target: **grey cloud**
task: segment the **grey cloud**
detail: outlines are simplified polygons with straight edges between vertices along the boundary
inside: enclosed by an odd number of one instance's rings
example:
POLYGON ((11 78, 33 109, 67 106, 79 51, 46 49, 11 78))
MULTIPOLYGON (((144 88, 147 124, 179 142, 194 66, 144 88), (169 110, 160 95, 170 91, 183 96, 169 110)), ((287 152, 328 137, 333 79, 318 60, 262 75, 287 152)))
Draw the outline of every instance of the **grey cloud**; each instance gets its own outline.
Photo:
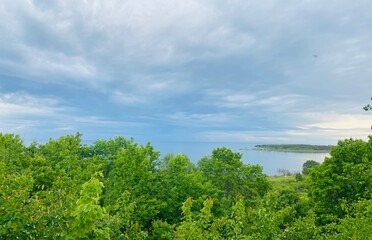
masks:
MULTIPOLYGON (((133 117, 140 115, 146 110, 147 117, 155 116, 163 124, 180 121, 179 127, 188 121, 198 127, 216 117, 228 116, 225 125, 219 121, 214 127, 227 128, 243 128, 248 125, 265 128, 276 128, 284 131, 290 125, 305 126, 317 123, 315 118, 307 121, 300 117, 305 112, 357 113, 370 96, 372 68, 371 64, 372 34, 370 28, 372 4, 368 1, 281 1, 277 0, 257 1, 234 0, 230 1, 197 0, 177 1, 168 0, 142 1, 97 1, 38 1, 4 0, 0 9, 0 75, 21 76, 29 81, 41 82, 45 88, 57 82, 62 85, 78 86, 100 94, 103 99, 94 100, 104 106, 133 117)), ((61 93, 59 97, 68 99, 68 93, 61 93)), ((70 126, 56 126, 62 131, 70 126)))

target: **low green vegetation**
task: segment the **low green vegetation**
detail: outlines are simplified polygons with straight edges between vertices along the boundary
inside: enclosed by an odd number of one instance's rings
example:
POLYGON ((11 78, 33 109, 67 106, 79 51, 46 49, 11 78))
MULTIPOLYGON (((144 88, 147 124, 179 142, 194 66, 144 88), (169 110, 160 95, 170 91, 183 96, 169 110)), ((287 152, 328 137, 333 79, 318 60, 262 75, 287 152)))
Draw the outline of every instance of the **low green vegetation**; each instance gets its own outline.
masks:
POLYGON ((264 145, 257 145, 252 149, 250 150, 263 151, 272 151, 287 152, 308 153, 327 153, 331 151, 331 145, 317 145, 297 144, 266 144, 264 145))
POLYGON ((304 164, 303 174, 297 173, 291 176, 267 177, 262 171, 262 166, 244 164, 241 160, 242 155, 227 148, 215 148, 210 155, 193 164, 186 155, 170 155, 160 158, 160 153, 149 144, 141 145, 122 137, 106 140, 98 140, 91 145, 81 144, 81 134, 63 136, 58 139, 50 139, 45 145, 35 142, 25 147, 20 136, 11 134, 0 134, 0 239, 261 239, 370 239, 372 218, 372 136, 367 142, 353 139, 341 141, 331 150, 330 157, 320 164, 304 164))

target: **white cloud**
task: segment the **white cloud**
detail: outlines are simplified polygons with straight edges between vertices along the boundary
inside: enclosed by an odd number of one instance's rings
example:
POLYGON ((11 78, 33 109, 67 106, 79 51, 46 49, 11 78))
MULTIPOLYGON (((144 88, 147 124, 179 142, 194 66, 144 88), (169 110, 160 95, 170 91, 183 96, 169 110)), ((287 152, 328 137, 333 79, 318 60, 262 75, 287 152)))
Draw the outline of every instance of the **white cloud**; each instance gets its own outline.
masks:
POLYGON ((0 131, 5 132, 20 133, 24 133, 30 130, 35 129, 47 128, 47 125, 53 124, 51 120, 55 121, 55 119, 62 116, 69 108, 59 106, 60 102, 57 98, 48 96, 34 96, 24 92, 8 92, 6 93, 0 93, 0 131))
POLYGON ((355 73, 364 75, 372 65, 371 63, 372 57, 368 50, 372 50, 371 36, 366 34, 367 35, 362 35, 354 36, 346 38, 334 43, 327 51, 319 60, 325 69, 329 69, 330 72, 338 77, 346 76, 350 76, 350 74, 355 74, 355 73))
POLYGON ((203 132, 199 134, 198 138, 204 141, 227 142, 252 142, 256 143, 263 142, 280 142, 287 141, 290 139, 284 135, 280 136, 281 133, 277 132, 269 132, 239 131, 206 131, 208 132, 203 132))
POLYGON ((52 113, 50 110, 51 109, 41 109, 34 107, 29 107, 27 106, 14 104, 10 103, 6 103, 0 102, 0 107, 1 113, 0 111, 0 116, 19 115, 23 114, 38 115, 44 115, 52 113))
MULTIPOLYGON (((71 110, 63 105, 73 105, 67 97, 77 88, 89 90, 79 93, 83 99, 88 94, 100 94, 96 101, 92 98, 92 104, 105 102, 109 119, 117 117, 109 115, 123 110, 135 120, 160 123, 162 129, 189 127, 212 129, 235 129, 227 132, 209 131, 209 138, 240 139, 244 141, 251 139, 269 140, 270 134, 279 141, 296 138, 351 136, 360 136, 362 129, 369 127, 367 118, 358 114, 347 116, 347 112, 356 113, 370 97, 372 60, 372 35, 368 24, 372 5, 367 1, 359 2, 337 1, 289 1, 285 3, 279 0, 251 1, 187 0, 183 1, 163 0, 115 0, 67 1, 4 0, 0 7, 0 76, 18 76, 5 91, 15 91, 14 87, 27 89, 33 81, 39 84, 32 89, 47 92, 52 88, 59 97, 31 95, 20 91, 1 96, 0 103, 0 124, 20 129, 52 123, 54 129, 62 130, 79 126, 101 127, 112 120, 89 118, 79 122, 80 112, 90 107, 71 110), (245 125, 272 129, 272 133, 246 131, 245 125), (243 128, 242 133, 234 132, 238 127, 243 128), (330 112, 327 118, 321 112, 330 112), (64 86, 59 93, 58 86, 64 86), (146 108, 146 117, 142 112, 146 108)), ((105 115, 106 111, 98 109, 99 114, 105 115)))
POLYGON ((161 74, 159 75, 155 74, 151 76, 146 76, 139 74, 141 75, 135 75, 130 78, 117 83, 118 87, 115 88, 115 90, 109 89, 105 90, 107 95, 115 102, 120 103, 125 105, 148 104, 154 105, 173 98, 171 97, 176 97, 181 94, 190 93, 195 86, 192 86, 192 84, 182 76, 177 74, 161 74))
POLYGON ((338 129, 316 128, 311 128, 309 129, 301 129, 284 131, 282 134, 287 137, 293 141, 304 143, 321 144, 336 144, 340 140, 352 138, 357 139, 362 139, 366 140, 368 135, 372 134, 368 129, 364 129, 360 128, 356 129, 348 129, 342 130, 338 129))
POLYGON ((340 140, 352 138, 357 139, 362 139, 366 140, 368 135, 371 135, 371 132, 365 129, 349 129, 345 130, 329 129, 312 128, 310 129, 271 130, 269 131, 207 131, 197 134, 197 138, 203 141, 222 142, 241 142, 264 143, 287 143, 296 144, 300 143, 307 144, 336 144, 340 140))
POLYGON ((369 129, 372 124, 372 119, 370 116, 359 114, 360 115, 355 114, 351 115, 351 114, 324 113, 323 113, 303 113, 303 118, 310 118, 313 123, 306 124, 301 127, 308 128, 315 128, 335 130, 344 130, 361 129, 365 129, 363 130, 369 129))
POLYGON ((229 108, 240 108, 245 109, 249 108, 262 107, 270 111, 290 111, 292 108, 297 107, 302 104, 307 97, 303 95, 297 94, 271 95, 269 94, 275 91, 264 91, 252 93, 249 94, 236 92, 231 92, 231 90, 226 91, 222 91, 206 90, 205 95, 208 100, 206 103, 211 104, 222 107, 229 108))
MULTIPOLYGON (((58 74, 60 81, 76 80, 100 89, 104 87, 109 88, 112 82, 117 83, 131 81, 133 77, 150 65, 174 66, 186 64, 193 61, 207 61, 240 55, 261 62, 269 62, 281 57, 277 54, 291 49, 291 44, 301 41, 304 46, 303 51, 310 51, 319 47, 323 51, 329 50, 317 59, 321 66, 333 66, 331 71, 337 72, 354 71, 358 69, 357 64, 370 62, 366 55, 371 37, 367 34, 360 38, 356 38, 330 44, 339 35, 333 31, 329 33, 326 28, 318 27, 314 30, 318 23, 317 17, 324 17, 328 23, 334 16, 346 25, 356 17, 344 8, 336 8, 332 11, 326 10, 337 5, 332 2, 325 4, 319 1, 305 2, 291 1, 284 4, 280 1, 272 0, 260 2, 234 0, 227 3, 213 0, 188 0, 180 2, 168 0, 142 1, 135 0, 123 1, 116 0, 98 1, 75 1, 71 0, 48 3, 36 1, 6 0, 1 11, 2 19, 0 29, 4 34, 6 40, 0 43, 13 54, 18 55, 16 59, 4 58, 0 60, 7 70, 33 76, 34 80, 55 81, 58 74), (331 37, 322 43, 322 37, 327 34, 331 37), (136 72, 126 72, 133 67, 137 68, 136 72), (316 41, 310 43, 311 38, 316 41)), ((277 61, 283 73, 287 71, 291 72, 296 65, 291 61, 277 61)), ((164 85, 150 81, 149 87, 161 87, 164 85)), ((312 74, 299 68, 294 74, 312 74)), ((182 83, 178 78, 175 82, 182 83)), ((145 73, 150 76, 155 73, 145 73)), ((230 81, 244 81, 238 79, 230 81)))
POLYGON ((221 10, 216 2, 190 0, 179 2, 166 0, 144 1, 117 1, 113 0, 105 1, 66 1, 47 4, 34 1, 25 2, 24 1, 6 1, 2 12, 2 22, 7 24, 0 24, 0 29, 7 37, 7 45, 12 45, 12 51, 26 58, 24 64, 34 72, 46 70, 69 74, 75 72, 77 77, 92 77, 99 70, 103 70, 107 60, 113 61, 123 65, 131 64, 133 61, 142 64, 168 64, 183 63, 192 60, 227 56, 233 54, 239 54, 246 49, 253 47, 256 41, 253 36, 249 33, 237 28, 225 11, 221 10), (7 7, 12 11, 6 11, 7 7))
POLYGON ((84 59, 80 57, 69 56, 65 56, 59 53, 54 53, 36 52, 34 51, 28 54, 29 58, 28 61, 30 65, 29 67, 33 70, 32 75, 37 76, 44 75, 46 74, 67 76, 70 78, 79 78, 80 80, 83 78, 90 78, 95 77, 96 71, 95 67, 90 64, 84 59))
POLYGON ((24 92, 14 92, 10 93, 0 94, 0 116, 8 116, 25 115, 23 114, 30 115, 36 115, 40 116, 52 114, 56 112, 57 108, 56 106, 58 102, 57 98, 51 97, 36 97, 28 94, 24 92))
POLYGON ((168 115, 165 116, 165 120, 168 121, 174 125, 193 127, 200 127, 202 128, 220 126, 227 124, 232 121, 233 117, 226 113, 194 113, 180 112, 176 112, 176 113, 168 115))
POLYGON ((50 137, 56 137, 67 134, 72 134, 78 131, 87 134, 88 138, 94 139, 95 138, 109 135, 120 135, 125 134, 131 136, 135 136, 141 133, 142 129, 147 127, 148 124, 136 119, 132 121, 117 120, 90 115, 86 115, 79 112, 76 108, 66 107, 64 100, 48 96, 39 96, 20 91, 18 92, 9 92, 0 94, 0 132, 6 132, 20 134, 27 139, 28 142, 34 139, 45 141, 50 137))
POLYGON ((136 95, 134 95, 128 92, 126 92, 116 91, 111 94, 112 99, 116 102, 123 104, 130 105, 138 104, 143 102, 147 100, 143 97, 136 95))
POLYGON ((22 72, 22 76, 27 76, 33 80, 47 82, 64 82, 73 80, 78 82, 83 81, 87 82, 87 79, 95 79, 98 77, 96 67, 84 59, 84 57, 72 55, 73 56, 66 55, 65 53, 48 50, 22 45, 19 45, 15 50, 17 55, 22 55, 22 60, 6 60, 2 59, 4 65, 6 65, 8 69, 6 71, 14 75, 18 75, 22 72))
POLYGON ((56 128, 56 130, 61 131, 77 131, 73 128, 75 127, 66 126, 64 127, 60 127, 56 128))

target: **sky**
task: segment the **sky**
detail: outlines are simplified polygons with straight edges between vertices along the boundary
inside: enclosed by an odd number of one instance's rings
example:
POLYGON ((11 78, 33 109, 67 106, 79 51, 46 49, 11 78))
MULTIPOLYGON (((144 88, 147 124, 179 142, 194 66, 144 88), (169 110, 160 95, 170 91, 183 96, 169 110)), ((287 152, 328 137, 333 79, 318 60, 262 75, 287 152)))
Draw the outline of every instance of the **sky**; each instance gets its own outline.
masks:
POLYGON ((168 143, 181 142, 200 143, 207 142, 336 144, 338 140, 352 137, 366 139, 371 132, 372 118, 371 112, 366 112, 361 108, 372 101, 372 2, 368 0, 349 1, 345 0, 289 0, 285 1, 273 0, 252 1, 248 0, 100 0, 66 0, 62 1, 2 0, 0 7, 0 132, 19 134, 26 143, 35 140, 41 142, 64 135, 80 132, 86 142, 118 136, 131 137, 140 142, 168 143))

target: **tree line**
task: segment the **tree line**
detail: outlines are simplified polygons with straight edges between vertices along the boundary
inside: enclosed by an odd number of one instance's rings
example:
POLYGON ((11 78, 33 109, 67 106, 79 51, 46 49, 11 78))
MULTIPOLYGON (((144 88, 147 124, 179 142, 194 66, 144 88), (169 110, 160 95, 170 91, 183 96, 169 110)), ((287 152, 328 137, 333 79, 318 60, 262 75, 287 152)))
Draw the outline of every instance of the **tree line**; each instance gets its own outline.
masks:
POLYGON ((321 152, 330 152, 332 146, 330 145, 318 145, 298 144, 263 144, 259 145, 256 145, 254 149, 253 150, 273 151, 290 152, 301 152, 299 153, 306 152, 312 153, 321 152))
POLYGON ((80 133, 49 140, 43 144, 34 142, 26 146, 19 135, 9 134, 0 134, 0 239, 368 239, 371 235, 370 225, 372 221, 372 137, 367 141, 349 139, 341 141, 331 151, 330 156, 322 164, 307 166, 302 179, 285 184, 276 184, 262 172, 262 166, 245 164, 241 160, 242 154, 223 147, 214 149, 210 155, 199 160, 197 164, 192 163, 186 155, 168 155, 161 157, 151 144, 142 145, 123 137, 96 141, 91 145, 82 144, 80 133))

